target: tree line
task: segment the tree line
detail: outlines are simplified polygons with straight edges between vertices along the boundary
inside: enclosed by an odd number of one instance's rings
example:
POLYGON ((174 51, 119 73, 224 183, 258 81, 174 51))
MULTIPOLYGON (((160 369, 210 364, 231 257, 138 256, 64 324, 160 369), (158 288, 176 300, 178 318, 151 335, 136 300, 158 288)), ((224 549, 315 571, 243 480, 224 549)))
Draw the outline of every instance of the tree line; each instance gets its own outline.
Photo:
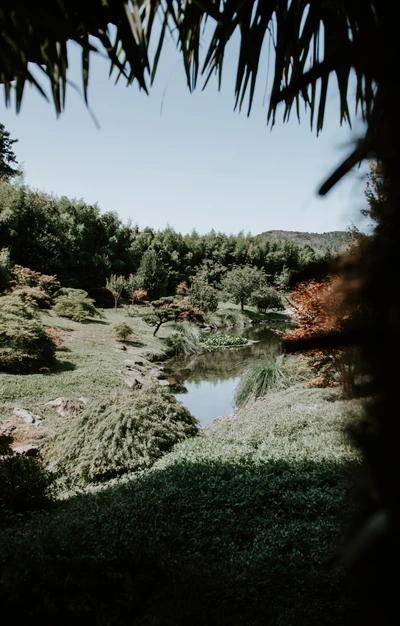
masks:
POLYGON ((82 201, 63 197, 58 198, 18 183, 12 184, 3 180, 0 184, 0 248, 7 248, 12 263, 49 275, 56 275, 63 286, 84 289, 96 298, 112 274, 127 276, 131 274, 140 276, 141 284, 151 298, 158 298, 175 292, 177 285, 183 281, 189 282, 196 273, 201 272, 212 287, 219 288, 226 272, 238 266, 249 265, 266 273, 273 283, 282 273, 300 269, 319 255, 309 246, 302 247, 291 241, 270 241, 261 235, 244 234, 230 235, 213 231, 201 236, 195 230, 184 236, 168 226, 161 231, 147 227, 141 230, 135 225, 123 223, 115 212, 109 211, 102 213, 97 205, 89 205, 82 201))

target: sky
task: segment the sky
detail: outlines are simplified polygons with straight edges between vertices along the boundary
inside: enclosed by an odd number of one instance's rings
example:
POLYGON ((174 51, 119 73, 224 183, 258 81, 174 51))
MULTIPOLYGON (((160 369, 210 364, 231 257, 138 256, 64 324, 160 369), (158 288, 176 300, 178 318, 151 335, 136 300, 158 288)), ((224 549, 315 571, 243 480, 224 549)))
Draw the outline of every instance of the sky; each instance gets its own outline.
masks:
POLYGON ((356 119, 351 132, 347 126, 340 126, 338 100, 334 88, 329 92, 324 130, 317 138, 315 130, 311 132, 308 116, 303 114, 300 125, 294 114, 289 123, 283 123, 281 111, 272 130, 267 124, 267 102, 264 97, 267 72, 267 60, 261 70, 250 118, 246 110, 234 111, 234 79, 237 60, 237 45, 233 43, 226 57, 222 88, 219 93, 215 80, 203 91, 199 88, 191 95, 188 90, 180 58, 171 42, 163 52, 155 83, 148 96, 135 86, 127 87, 108 78, 108 62, 99 55, 92 55, 89 88, 89 103, 98 124, 94 122, 82 99, 78 49, 75 44, 70 45, 70 80, 79 88, 67 87, 66 111, 57 119, 53 106, 32 88, 26 88, 20 114, 0 103, 0 120, 18 143, 13 146, 18 160, 23 166, 25 184, 58 196, 81 199, 90 204, 97 203, 101 211, 116 211, 124 223, 138 224, 141 229, 148 226, 158 230, 170 226, 185 235, 195 229, 201 234, 214 230, 231 234, 241 232, 256 234, 268 230, 284 230, 318 232, 344 230, 353 224, 364 230, 366 225, 359 211, 366 205, 364 196, 366 167, 357 168, 324 199, 317 195, 318 186, 348 154, 362 130, 362 124, 356 119))

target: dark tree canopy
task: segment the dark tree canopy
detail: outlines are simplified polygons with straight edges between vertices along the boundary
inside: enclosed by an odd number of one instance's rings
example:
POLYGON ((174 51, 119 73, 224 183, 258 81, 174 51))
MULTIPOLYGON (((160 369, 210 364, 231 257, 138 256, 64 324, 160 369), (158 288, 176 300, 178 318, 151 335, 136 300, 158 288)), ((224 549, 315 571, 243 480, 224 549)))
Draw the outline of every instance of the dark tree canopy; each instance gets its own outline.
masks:
POLYGON ((10 133, 5 129, 4 125, 0 123, 0 181, 8 181, 12 178, 20 173, 18 169, 12 166, 17 164, 16 156, 13 150, 13 144, 19 140, 10 138, 10 133))

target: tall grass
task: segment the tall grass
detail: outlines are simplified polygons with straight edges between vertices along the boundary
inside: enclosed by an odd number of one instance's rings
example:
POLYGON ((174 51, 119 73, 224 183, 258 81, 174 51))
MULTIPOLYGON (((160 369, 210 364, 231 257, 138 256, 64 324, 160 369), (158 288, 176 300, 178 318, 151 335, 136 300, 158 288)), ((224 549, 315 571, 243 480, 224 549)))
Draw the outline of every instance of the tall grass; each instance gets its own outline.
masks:
POLYGON ((198 327, 188 322, 182 321, 184 322, 178 322, 174 324, 174 332, 166 338, 166 343, 169 349, 169 352, 176 356, 178 355, 189 356, 197 354, 203 350, 203 348, 200 342, 200 331, 198 327))
POLYGON ((236 405, 240 408, 246 405, 249 401, 258 397, 265 396, 268 391, 273 390, 284 389, 289 385, 290 381, 289 377, 283 368, 281 357, 275 359, 267 360, 253 364, 245 370, 235 391, 234 400, 236 405))

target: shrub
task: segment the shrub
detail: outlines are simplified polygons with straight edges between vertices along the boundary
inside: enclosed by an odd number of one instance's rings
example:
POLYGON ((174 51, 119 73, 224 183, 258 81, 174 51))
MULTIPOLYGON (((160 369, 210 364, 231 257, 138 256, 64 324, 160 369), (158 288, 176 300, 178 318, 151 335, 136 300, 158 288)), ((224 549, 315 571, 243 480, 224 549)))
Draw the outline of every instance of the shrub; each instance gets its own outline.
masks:
POLYGON ((56 344, 52 337, 48 334, 38 317, 37 308, 15 295, 2 296, 0 303, 0 369, 13 370, 37 369, 43 366, 47 367, 53 364, 56 348, 56 344))
POLYGON ((227 335, 211 335, 213 336, 202 337, 201 341, 208 351, 218 350, 223 348, 227 348, 243 346, 248 344, 248 340, 244 337, 227 335))
POLYGON ((113 329, 116 334, 118 338, 124 341, 133 334, 133 330, 130 325, 124 322, 120 322, 122 323, 114 324, 113 329))
POLYGON ((289 386, 289 378, 283 369, 280 358, 273 360, 267 360, 251 365, 242 375, 235 391, 234 398, 235 403, 239 408, 244 406, 251 400, 265 395, 270 389, 281 389, 289 386))
POLYGON ((186 281, 182 281, 177 285, 176 290, 176 294, 181 296, 185 296, 188 290, 187 282, 186 281))
POLYGON ((94 482, 107 479, 126 472, 137 471, 150 467, 156 460, 171 449, 175 443, 197 434, 197 421, 184 406, 179 403, 169 391, 158 386, 149 386, 131 393, 120 393, 110 397, 100 399, 96 405, 87 407, 73 422, 67 425, 65 433, 58 436, 52 452, 59 460, 66 473, 79 482, 94 482))
POLYGON ((33 304, 37 305, 40 309, 51 309, 51 299, 49 295, 42 289, 38 287, 22 286, 15 288, 12 292, 12 294, 21 298, 25 302, 29 304, 33 304))
POLYGON ((55 476, 44 469, 41 459, 19 455, 10 455, 3 458, 0 462, 0 524, 4 524, 12 520, 13 515, 42 508, 48 504, 51 499, 51 486, 54 480, 55 476))
POLYGON ((285 307, 281 295, 274 288, 264 285, 252 294, 251 299, 251 304, 257 307, 258 311, 263 313, 270 309, 277 310, 283 310, 285 307))
POLYGON ((57 315, 71 319, 77 322, 81 322, 85 321, 87 317, 104 317, 93 304, 94 300, 88 297, 88 295, 86 291, 80 289, 66 288, 62 288, 55 293, 55 303, 54 310, 57 315))
POLYGON ((60 283, 55 275, 48 275, 23 267, 19 265, 15 265, 12 270, 12 274, 14 279, 14 283, 16 287, 28 287, 37 288, 44 292, 48 296, 52 296, 60 287, 60 283))

